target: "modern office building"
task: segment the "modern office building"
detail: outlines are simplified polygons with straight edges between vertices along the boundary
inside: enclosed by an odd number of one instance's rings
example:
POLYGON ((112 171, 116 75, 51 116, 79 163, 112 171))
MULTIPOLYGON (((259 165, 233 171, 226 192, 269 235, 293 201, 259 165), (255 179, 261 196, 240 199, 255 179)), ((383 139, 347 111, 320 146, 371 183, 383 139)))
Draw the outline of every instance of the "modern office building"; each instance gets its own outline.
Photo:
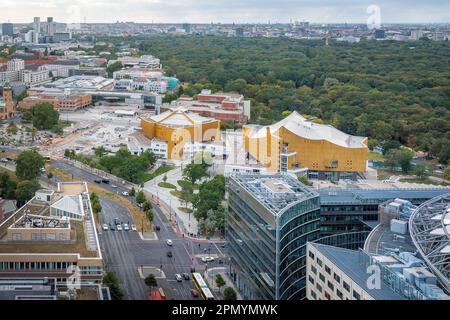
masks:
POLYGON ((298 182, 298 180, 288 175, 281 174, 271 175, 231 175, 227 188, 229 209, 226 236, 229 243, 230 269, 231 277, 244 299, 265 299, 288 300, 301 299, 305 297, 306 277, 306 243, 319 239, 320 205, 318 193, 298 182))
POLYGON ((306 119, 295 111, 278 123, 269 126, 249 125, 243 127, 245 149, 252 158, 267 166, 270 172, 294 172, 303 168, 308 168, 308 177, 318 179, 337 180, 346 178, 356 180, 359 174, 363 174, 366 170, 368 150, 366 137, 351 136, 329 125, 318 124, 306 119))
POLYGON ((327 236, 336 234, 372 230, 377 224, 379 217, 379 206, 386 201, 398 198, 408 200, 414 205, 419 205, 435 197, 450 193, 450 188, 436 187, 416 189, 319 189, 321 208, 321 236, 327 236))
POLYGON ((95 221, 91 206, 87 184, 83 182, 65 182, 58 184, 57 191, 38 190, 33 198, 21 208, 0 224, 0 279, 22 278, 31 279, 47 277, 57 279, 57 283, 63 284, 78 269, 81 283, 88 284, 102 283, 103 275, 103 261, 98 239, 95 221), (69 197, 72 201, 65 201, 69 197))
POLYGON ((214 118, 224 123, 239 124, 245 124, 249 118, 250 119, 250 100, 245 100, 243 95, 223 93, 216 93, 212 94, 210 90, 202 90, 202 92, 197 95, 197 99, 183 97, 169 103, 163 104, 160 110, 165 111, 175 107, 183 107, 188 110, 202 116, 214 118))
POLYGON ((13 28, 14 27, 12 23, 3 23, 2 26, 2 35, 4 36, 8 36, 13 37, 14 33, 13 28))
POLYGON ((220 121, 210 118, 203 117, 188 111, 184 108, 180 107, 162 113, 151 117, 141 117, 141 126, 143 134, 149 139, 159 141, 167 151, 167 159, 180 160, 183 156, 185 142, 199 142, 216 141, 220 140, 220 121))

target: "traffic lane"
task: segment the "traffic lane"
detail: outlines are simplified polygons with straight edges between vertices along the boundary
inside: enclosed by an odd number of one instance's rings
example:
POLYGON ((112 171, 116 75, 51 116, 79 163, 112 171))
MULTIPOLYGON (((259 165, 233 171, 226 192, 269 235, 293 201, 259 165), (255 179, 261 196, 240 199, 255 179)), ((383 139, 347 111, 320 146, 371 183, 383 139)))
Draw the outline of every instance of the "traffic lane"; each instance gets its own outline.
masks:
MULTIPOLYGON (((95 180, 99 180, 104 179, 100 176, 95 174, 74 166, 57 160, 53 160, 50 164, 57 168, 64 170, 70 173, 75 177, 80 178, 86 181, 95 183, 95 180)), ((117 184, 115 189, 112 187, 113 183, 106 184, 102 182, 99 185, 106 190, 123 196, 123 192, 128 192, 128 189, 121 186, 117 184)))
MULTIPOLYGON (((105 267, 115 273, 119 280, 124 293, 129 300, 139 300, 146 299, 146 288, 144 282, 140 277, 134 262, 134 256, 129 244, 132 243, 132 239, 138 239, 137 233, 132 231, 115 231, 110 230, 106 231, 102 231, 99 236, 105 262, 105 267)), ((121 206, 112 201, 100 198, 103 213, 109 212, 111 215, 117 214, 126 217, 126 212, 127 208, 121 206), (113 212, 117 210, 119 212, 113 212)), ((100 215, 101 219, 105 219, 101 213, 100 215)))

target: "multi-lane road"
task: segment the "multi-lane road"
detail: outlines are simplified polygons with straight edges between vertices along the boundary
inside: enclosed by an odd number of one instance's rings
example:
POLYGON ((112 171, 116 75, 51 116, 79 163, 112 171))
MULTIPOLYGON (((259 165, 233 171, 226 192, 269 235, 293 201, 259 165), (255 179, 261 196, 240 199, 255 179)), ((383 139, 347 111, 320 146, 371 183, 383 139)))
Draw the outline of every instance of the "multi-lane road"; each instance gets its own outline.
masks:
MULTIPOLYGON (((157 233, 158 240, 143 240, 136 231, 99 230, 99 236, 106 269, 114 271, 118 278, 124 291, 126 298, 134 300, 146 299, 148 291, 138 270, 143 267, 151 267, 163 270, 165 278, 159 278, 157 273, 158 287, 162 287, 168 299, 193 299, 190 290, 194 288, 192 281, 184 280, 178 283, 175 279, 175 274, 190 273, 192 266, 198 271, 203 271, 206 267, 200 258, 202 254, 215 255, 222 253, 225 249, 215 244, 196 241, 186 238, 174 231, 166 217, 158 206, 154 206, 155 216, 154 224, 159 225, 161 229, 157 233), (169 250, 173 253, 171 259, 166 255, 169 250), (172 239, 172 246, 167 245, 167 239, 172 239)), ((110 224, 117 218, 124 223, 134 223, 127 208, 109 199, 101 198, 102 210, 99 216, 100 224, 110 224)), ((64 170, 85 181, 92 182, 101 178, 95 174, 62 161, 54 160, 52 166, 64 170)), ((124 191, 130 191, 123 186, 102 183, 101 187, 122 197, 124 191)), ((208 267, 219 266, 217 259, 213 262, 208 264, 208 267)), ((133 201, 131 197, 123 196, 133 201)))

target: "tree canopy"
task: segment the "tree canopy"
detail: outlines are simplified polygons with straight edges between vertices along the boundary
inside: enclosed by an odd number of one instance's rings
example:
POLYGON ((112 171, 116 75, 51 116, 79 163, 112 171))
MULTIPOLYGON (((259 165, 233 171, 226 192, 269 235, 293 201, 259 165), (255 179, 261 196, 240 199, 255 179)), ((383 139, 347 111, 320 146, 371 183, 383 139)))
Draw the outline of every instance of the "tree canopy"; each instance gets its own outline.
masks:
MULTIPOLYGON (((270 124, 281 119, 284 111, 295 111, 320 118, 323 122, 331 124, 349 134, 368 136, 375 144, 396 141, 417 150, 421 150, 445 163, 450 162, 450 80, 448 76, 448 60, 449 42, 419 41, 414 43, 389 41, 362 41, 356 44, 331 41, 328 47, 323 40, 304 40, 285 38, 232 38, 216 36, 184 36, 180 37, 156 36, 150 39, 136 38, 128 40, 134 45, 139 47, 142 53, 150 53, 159 57, 168 75, 176 75, 184 84, 183 93, 195 97, 204 87, 214 91, 233 91, 243 94, 252 101, 251 122, 261 124, 270 124)), ((118 42, 124 39, 107 38, 118 42)))
POLYGON ((42 156, 38 152, 34 151, 24 151, 17 157, 16 162, 16 176, 21 180, 31 180, 35 179, 39 176, 41 168, 45 167, 44 166, 44 160, 42 156))

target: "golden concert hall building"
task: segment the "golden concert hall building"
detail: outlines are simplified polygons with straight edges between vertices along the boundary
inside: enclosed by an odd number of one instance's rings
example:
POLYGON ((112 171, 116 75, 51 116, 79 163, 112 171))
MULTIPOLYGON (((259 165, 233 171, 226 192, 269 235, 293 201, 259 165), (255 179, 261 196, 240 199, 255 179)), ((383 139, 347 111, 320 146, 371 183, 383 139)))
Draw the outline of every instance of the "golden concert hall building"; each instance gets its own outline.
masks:
POLYGON ((220 120, 201 116, 182 107, 178 107, 154 116, 148 117, 141 117, 141 128, 144 136, 151 140, 152 145, 156 143, 161 146, 161 150, 166 150, 164 158, 171 160, 182 160, 185 143, 202 142, 211 142, 220 140, 220 120))
POLYGON ((243 127, 244 144, 247 156, 266 166, 270 172, 290 172, 298 174, 308 171, 308 177, 323 180, 355 179, 366 171, 368 156, 368 138, 349 135, 329 125, 318 124, 308 120, 294 111, 289 116, 277 123, 269 126, 249 125, 243 127))

